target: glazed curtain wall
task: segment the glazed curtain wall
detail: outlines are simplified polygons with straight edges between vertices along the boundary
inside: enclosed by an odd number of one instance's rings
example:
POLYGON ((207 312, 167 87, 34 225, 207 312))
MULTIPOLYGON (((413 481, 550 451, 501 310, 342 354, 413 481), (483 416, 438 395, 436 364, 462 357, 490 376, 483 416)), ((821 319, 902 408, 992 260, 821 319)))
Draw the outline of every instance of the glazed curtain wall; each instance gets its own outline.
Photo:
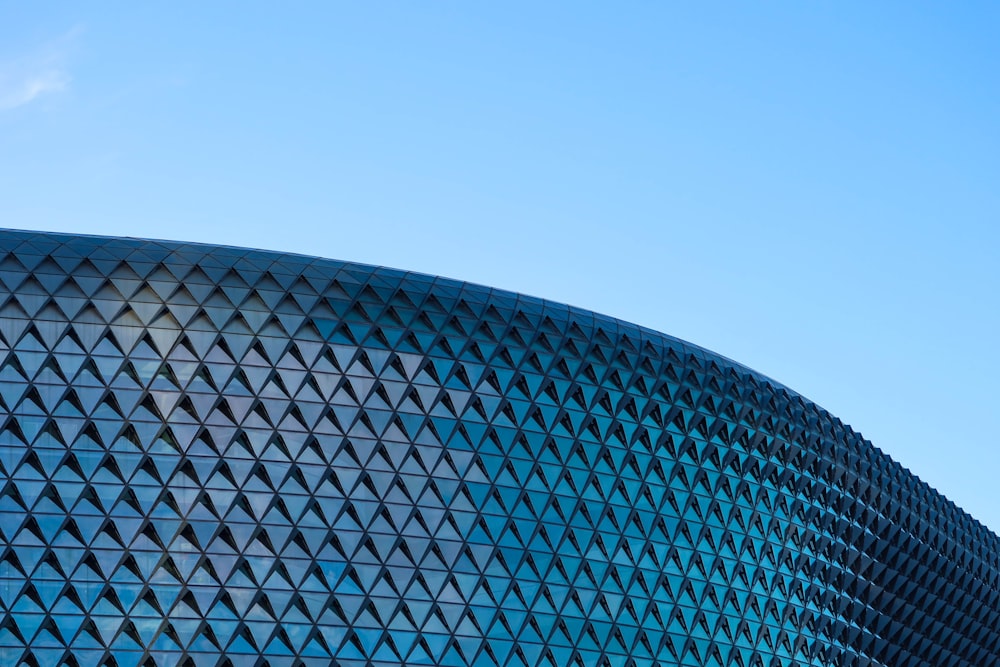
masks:
POLYGON ((998 664, 998 539, 817 406, 753 372, 682 341, 566 306, 442 279, 338 262, 249 250, 148 241, 1 232, 0 257, 0 663, 45 665, 688 665, 984 666, 998 664))

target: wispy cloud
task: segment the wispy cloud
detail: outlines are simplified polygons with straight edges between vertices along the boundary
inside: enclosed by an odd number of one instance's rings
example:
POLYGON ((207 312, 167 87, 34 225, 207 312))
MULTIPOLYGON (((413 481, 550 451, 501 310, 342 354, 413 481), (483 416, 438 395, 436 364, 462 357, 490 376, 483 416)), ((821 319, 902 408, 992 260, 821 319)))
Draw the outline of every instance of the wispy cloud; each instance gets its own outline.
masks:
POLYGON ((72 80, 65 65, 68 42, 77 33, 75 29, 68 34, 32 52, 13 59, 0 60, 0 111, 9 110, 26 105, 45 95, 66 90, 72 80))
POLYGON ((10 74, 4 71, 0 76, 0 110, 7 110, 27 104, 44 94, 64 90, 70 81, 69 77, 64 71, 56 69, 10 74))

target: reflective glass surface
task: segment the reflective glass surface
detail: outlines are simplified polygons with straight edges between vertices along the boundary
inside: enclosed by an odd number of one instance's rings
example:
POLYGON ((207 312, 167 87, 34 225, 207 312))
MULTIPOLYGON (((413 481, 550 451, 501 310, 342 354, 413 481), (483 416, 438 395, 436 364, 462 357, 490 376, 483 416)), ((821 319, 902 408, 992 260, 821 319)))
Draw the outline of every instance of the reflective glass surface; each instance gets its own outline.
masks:
POLYGON ((754 371, 677 339, 563 305, 438 278, 327 260, 226 247, 0 231, 0 665, 401 665, 926 666, 981 667, 1000 663, 998 538, 829 414, 754 371))

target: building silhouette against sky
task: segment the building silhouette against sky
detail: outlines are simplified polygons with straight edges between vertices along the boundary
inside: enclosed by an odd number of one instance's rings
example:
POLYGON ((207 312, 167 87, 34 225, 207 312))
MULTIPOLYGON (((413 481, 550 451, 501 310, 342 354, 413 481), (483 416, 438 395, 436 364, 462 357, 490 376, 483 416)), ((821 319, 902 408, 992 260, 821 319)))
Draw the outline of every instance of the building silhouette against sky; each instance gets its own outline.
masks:
POLYGON ((576 308, 432 276, 265 251, 166 242, 6 231, 0 239, 0 663, 14 665, 590 665, 983 667, 1000 663, 998 538, 824 410, 764 376, 689 343, 576 308))

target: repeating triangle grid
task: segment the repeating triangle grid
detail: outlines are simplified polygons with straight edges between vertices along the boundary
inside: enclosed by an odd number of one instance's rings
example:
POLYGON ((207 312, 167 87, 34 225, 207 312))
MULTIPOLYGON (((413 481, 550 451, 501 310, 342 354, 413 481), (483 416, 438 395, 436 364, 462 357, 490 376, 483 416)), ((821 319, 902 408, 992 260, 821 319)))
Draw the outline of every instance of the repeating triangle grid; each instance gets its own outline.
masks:
POLYGON ((0 231, 0 665, 308 665, 812 667, 987 667, 1000 664, 1000 539, 831 415, 784 387, 742 366, 678 339, 564 305, 420 274, 271 252, 170 242, 0 231))

